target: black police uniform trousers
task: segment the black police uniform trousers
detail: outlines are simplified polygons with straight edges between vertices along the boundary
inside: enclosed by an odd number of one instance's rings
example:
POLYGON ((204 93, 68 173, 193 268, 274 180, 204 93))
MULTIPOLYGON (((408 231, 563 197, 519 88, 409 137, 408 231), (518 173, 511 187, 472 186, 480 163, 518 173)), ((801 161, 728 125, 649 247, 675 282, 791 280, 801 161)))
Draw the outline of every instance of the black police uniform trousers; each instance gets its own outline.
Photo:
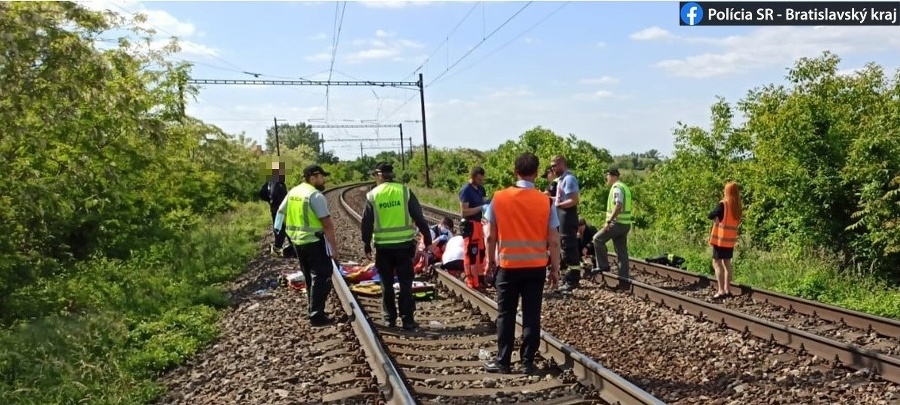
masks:
POLYGON ((508 269, 499 268, 495 280, 495 285, 499 312, 496 320, 498 345, 498 352, 495 359, 498 364, 509 366, 511 361, 515 337, 515 322, 520 297, 522 304, 523 341, 519 352, 522 365, 532 365, 540 343, 540 326, 543 291, 547 271, 545 267, 534 268, 508 269))
POLYGON ((333 261, 328 255, 324 238, 320 238, 318 241, 300 245, 293 245, 296 252, 299 263, 307 284, 308 314, 309 319, 324 319, 327 315, 325 311, 325 306, 327 297, 333 287, 332 281, 333 261))
POLYGON ((400 288, 399 295, 399 314, 404 325, 412 325, 414 321, 415 302, 412 291, 412 285, 414 277, 413 260, 416 249, 415 241, 394 245, 383 245, 375 247, 375 266, 379 275, 382 289, 382 301, 384 320, 390 324, 396 323, 397 317, 397 308, 395 300, 394 278, 396 274, 400 288))
POLYGON ((562 263, 569 267, 565 275, 564 283, 572 285, 577 285, 580 280, 580 273, 579 269, 581 261, 581 255, 579 249, 579 242, 577 238, 578 224, 578 206, 567 208, 558 208, 559 224, 560 222, 559 230, 561 241, 562 259, 562 263))
MULTIPOLYGON (((284 241, 286 237, 285 228, 285 223, 282 223, 282 227, 275 232, 275 237, 274 246, 278 248, 282 248, 284 244, 284 241)), ((277 214, 278 206, 270 205, 271 216, 273 225, 274 225, 277 214)))

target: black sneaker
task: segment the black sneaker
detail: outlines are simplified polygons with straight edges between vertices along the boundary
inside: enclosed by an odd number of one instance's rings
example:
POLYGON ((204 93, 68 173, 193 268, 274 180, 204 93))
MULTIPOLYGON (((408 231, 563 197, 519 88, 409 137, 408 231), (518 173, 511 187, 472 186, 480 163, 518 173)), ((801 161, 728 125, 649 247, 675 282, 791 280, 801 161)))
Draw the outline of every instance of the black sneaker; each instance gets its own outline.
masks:
POLYGON ((411 322, 404 322, 402 327, 405 330, 411 331, 416 329, 420 326, 417 322, 413 321, 411 322))
POLYGON ((333 318, 325 316, 320 316, 322 317, 318 317, 310 318, 310 322, 311 326, 317 327, 330 325, 336 322, 333 318))
POLYGON ((537 369, 537 367, 532 363, 525 363, 523 364, 522 365, 522 370, 524 374, 532 374, 536 373, 537 369))
POLYGON ((485 362, 484 367, 485 371, 491 373, 495 373, 510 374, 510 366, 501 364, 495 361, 485 362))

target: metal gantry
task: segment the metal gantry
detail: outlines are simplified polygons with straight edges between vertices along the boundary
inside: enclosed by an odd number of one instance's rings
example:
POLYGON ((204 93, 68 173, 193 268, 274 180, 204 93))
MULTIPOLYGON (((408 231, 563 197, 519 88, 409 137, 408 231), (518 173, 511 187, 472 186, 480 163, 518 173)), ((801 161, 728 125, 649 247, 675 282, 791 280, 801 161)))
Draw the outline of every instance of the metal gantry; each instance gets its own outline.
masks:
MULTIPOLYGON (((248 79, 189 79, 184 83, 198 85, 266 85, 289 86, 363 86, 407 88, 414 87, 419 91, 420 101, 423 146, 426 187, 431 187, 425 112, 424 83, 423 74, 419 73, 417 82, 391 81, 347 81, 295 80, 270 80, 248 79)), ((182 106, 184 102, 183 87, 180 87, 182 91, 182 106)), ((276 120, 276 144, 277 142, 277 118, 276 120)), ((403 140, 401 125, 401 141, 403 140)))

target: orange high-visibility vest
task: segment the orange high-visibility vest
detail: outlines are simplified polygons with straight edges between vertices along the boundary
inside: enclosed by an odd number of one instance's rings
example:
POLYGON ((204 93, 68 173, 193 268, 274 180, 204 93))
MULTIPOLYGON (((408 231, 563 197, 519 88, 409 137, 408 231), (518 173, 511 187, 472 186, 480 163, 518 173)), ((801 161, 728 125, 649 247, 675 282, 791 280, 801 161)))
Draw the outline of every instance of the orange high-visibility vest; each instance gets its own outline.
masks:
POLYGON ((734 248, 737 242, 739 221, 733 215, 728 203, 723 200, 722 202, 724 207, 723 220, 718 222, 714 223, 710 233, 709 244, 723 248, 734 248))
POLYGON ((510 187, 495 193, 492 202, 493 219, 497 225, 497 232, 499 260, 498 264, 500 268, 507 269, 538 268, 546 267, 549 261, 547 240, 549 229, 548 219, 551 207, 547 200, 546 195, 533 188, 510 187))

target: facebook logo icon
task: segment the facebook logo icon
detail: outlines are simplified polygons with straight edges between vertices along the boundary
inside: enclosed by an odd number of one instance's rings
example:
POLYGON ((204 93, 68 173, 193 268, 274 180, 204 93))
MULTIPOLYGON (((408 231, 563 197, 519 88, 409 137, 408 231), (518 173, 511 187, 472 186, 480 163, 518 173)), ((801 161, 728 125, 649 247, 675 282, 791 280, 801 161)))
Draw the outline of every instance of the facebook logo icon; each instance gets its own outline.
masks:
POLYGON ((682 5, 680 13, 681 25, 686 25, 691 26, 698 25, 702 20, 704 15, 704 11, 702 7, 697 3, 693 2, 689 2, 682 5))

